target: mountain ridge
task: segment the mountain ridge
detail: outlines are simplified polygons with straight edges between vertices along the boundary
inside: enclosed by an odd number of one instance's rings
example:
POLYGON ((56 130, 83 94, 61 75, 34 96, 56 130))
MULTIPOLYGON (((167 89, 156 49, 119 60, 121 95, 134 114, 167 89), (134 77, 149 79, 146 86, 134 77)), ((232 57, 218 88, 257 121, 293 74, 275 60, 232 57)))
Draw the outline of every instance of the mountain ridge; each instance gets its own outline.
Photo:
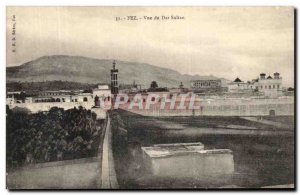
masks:
MULTIPOLYGON (((43 56, 34 60, 24 63, 20 66, 8 67, 6 69, 6 78, 7 82, 40 82, 57 80, 84 83, 110 83, 110 70, 112 67, 112 59, 99 59, 80 56, 54 55, 50 56, 43 56)), ((181 81, 186 87, 190 86, 190 80, 205 79, 220 79, 224 82, 228 81, 227 79, 219 78, 212 75, 206 76, 182 74, 177 71, 171 69, 160 67, 146 63, 124 61, 116 60, 116 68, 119 69, 119 84, 131 84, 134 80, 137 84, 141 84, 146 87, 150 86, 151 81, 156 81, 160 87, 178 87, 181 81)))

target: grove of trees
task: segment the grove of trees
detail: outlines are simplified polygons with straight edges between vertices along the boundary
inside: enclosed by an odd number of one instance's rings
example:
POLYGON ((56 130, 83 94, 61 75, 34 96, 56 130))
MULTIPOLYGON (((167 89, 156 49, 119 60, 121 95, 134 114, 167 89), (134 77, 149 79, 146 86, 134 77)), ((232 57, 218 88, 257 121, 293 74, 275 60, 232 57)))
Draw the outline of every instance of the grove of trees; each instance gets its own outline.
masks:
POLYGON ((27 163, 38 163, 52 161, 82 158, 96 156, 98 149, 103 120, 96 120, 96 114, 81 107, 72 109, 66 111, 61 108, 54 107, 48 112, 40 112, 32 115, 24 110, 15 111, 11 110, 7 107, 6 119, 7 129, 7 167, 13 167, 20 166, 27 163))

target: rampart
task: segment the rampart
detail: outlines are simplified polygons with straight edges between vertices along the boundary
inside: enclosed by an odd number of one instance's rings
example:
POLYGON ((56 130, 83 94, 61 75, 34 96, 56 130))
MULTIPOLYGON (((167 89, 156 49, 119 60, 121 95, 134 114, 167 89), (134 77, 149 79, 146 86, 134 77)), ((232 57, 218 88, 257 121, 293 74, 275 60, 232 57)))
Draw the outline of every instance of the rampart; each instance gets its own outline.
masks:
MULTIPOLYGON (((198 104, 199 105, 197 109, 191 109, 187 107, 186 109, 168 109, 168 105, 167 103, 165 109, 161 109, 159 102, 158 104, 151 105, 149 109, 145 109, 144 110, 145 106, 141 109, 137 107, 130 109, 126 105, 122 105, 121 109, 127 110, 134 113, 143 115, 148 116, 256 116, 279 115, 294 115, 294 97, 285 96, 287 97, 275 98, 236 98, 210 99, 200 100, 198 104)), ((190 102, 186 102, 187 106, 190 102)))

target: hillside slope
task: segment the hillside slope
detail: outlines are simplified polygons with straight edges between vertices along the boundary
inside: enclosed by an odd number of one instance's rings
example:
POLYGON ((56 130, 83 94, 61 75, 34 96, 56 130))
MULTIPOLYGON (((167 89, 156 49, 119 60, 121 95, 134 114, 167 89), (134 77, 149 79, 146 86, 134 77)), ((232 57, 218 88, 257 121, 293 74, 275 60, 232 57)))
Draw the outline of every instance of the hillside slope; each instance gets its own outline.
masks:
MULTIPOLYGON (((97 83, 110 83, 110 70, 112 67, 112 60, 88 58, 77 56, 71 56, 55 55, 53 56, 45 56, 16 67, 7 67, 7 82, 31 82, 52 81, 57 80, 92 84, 97 83)), ((136 83, 144 85, 146 87, 150 86, 151 81, 156 80, 161 87, 178 87, 181 81, 182 81, 185 86, 190 86, 190 80, 197 79, 214 79, 214 76, 201 76, 197 75, 193 76, 180 73, 171 69, 163 68, 144 63, 120 61, 116 61, 117 65, 116 66, 119 70, 119 75, 118 79, 121 84, 131 84, 135 80, 136 83)))

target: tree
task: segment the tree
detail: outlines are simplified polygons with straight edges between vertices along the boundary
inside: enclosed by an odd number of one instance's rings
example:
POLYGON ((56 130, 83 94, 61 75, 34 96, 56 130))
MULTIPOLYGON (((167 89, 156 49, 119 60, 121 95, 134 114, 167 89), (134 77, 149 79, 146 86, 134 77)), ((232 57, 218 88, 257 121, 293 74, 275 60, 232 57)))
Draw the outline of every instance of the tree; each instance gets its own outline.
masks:
POLYGON ((157 88, 158 86, 157 82, 156 81, 152 81, 150 87, 151 88, 157 88))
POLYGON ((8 167, 12 167, 19 166, 25 163, 47 162, 48 161, 63 160, 90 157, 97 154, 99 136, 101 135, 101 129, 97 127, 97 123, 96 114, 82 107, 75 109, 65 110, 57 107, 53 107, 46 113, 41 112, 33 114, 31 114, 24 112, 15 112, 7 107, 7 114, 6 118, 7 122, 7 161, 8 167))

